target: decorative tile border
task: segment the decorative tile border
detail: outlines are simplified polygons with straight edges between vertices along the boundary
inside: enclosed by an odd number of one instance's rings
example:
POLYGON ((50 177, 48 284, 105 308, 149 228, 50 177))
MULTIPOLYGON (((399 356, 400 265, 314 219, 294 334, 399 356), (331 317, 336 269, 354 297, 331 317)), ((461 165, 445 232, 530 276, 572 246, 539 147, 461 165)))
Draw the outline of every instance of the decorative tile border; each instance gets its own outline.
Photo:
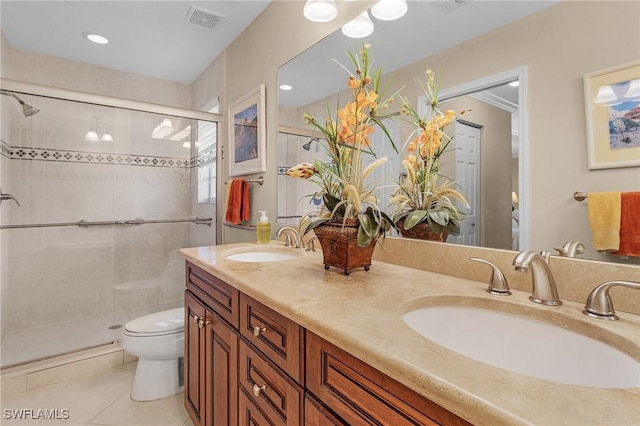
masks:
POLYGON ((278 166, 277 169, 277 175, 286 175, 287 169, 288 171, 290 167, 288 166, 278 166))
POLYGON ((1 149, 0 154, 8 159, 15 160, 51 161, 62 162, 92 164, 107 164, 137 166, 160 167, 189 168, 203 166, 215 161, 215 154, 212 153, 201 156, 196 156, 189 159, 181 158, 127 154, 106 153, 94 152, 86 152, 70 150, 18 147, 11 146, 1 140, 1 149))

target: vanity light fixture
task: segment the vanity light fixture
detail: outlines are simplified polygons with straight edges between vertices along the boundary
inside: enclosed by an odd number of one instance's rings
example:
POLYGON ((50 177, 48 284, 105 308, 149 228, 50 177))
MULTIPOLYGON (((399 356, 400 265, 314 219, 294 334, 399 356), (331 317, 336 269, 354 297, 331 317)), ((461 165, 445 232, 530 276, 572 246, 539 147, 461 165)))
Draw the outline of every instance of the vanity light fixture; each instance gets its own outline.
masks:
POLYGON ((408 8, 406 0, 379 0, 376 4, 371 7, 371 14, 376 18, 380 20, 388 21, 395 20, 400 18, 406 14, 408 8))
POLYGON ((626 97, 624 98, 640 98, 640 79, 635 79, 630 81, 630 84, 628 89, 624 96, 626 97))
POLYGON ((596 103, 610 103, 618 99, 610 85, 604 85, 599 88, 598 92, 594 101, 596 103))
POLYGON ((106 131, 100 136, 98 133, 98 121, 102 117, 94 116, 95 121, 95 125, 85 134, 85 141, 90 142, 96 142, 100 141, 107 142, 113 142, 114 140, 111 134, 106 131))
POLYGON ((87 32, 83 32, 82 35, 90 41, 94 43, 103 45, 109 43, 109 40, 105 37, 101 35, 93 33, 87 32))
POLYGON ((346 24, 342 28, 342 33, 347 36, 351 38, 362 38, 372 34, 374 29, 374 25, 369 16, 367 11, 365 11, 354 19, 346 24))
POLYGON ((303 9, 304 16, 309 20, 315 22, 328 22, 334 19, 338 13, 337 6, 334 0, 307 0, 307 1, 303 9))
POLYGON ((165 117, 160 124, 154 128, 152 133, 151 138, 156 139, 164 139, 168 136, 174 132, 174 128, 171 119, 165 117))
POLYGON ((288 84, 281 84, 279 87, 280 89, 285 91, 289 91, 293 89, 293 86, 288 84))
MULTIPOLYGON (((191 127, 190 125, 177 132, 169 138, 170 140, 175 141, 180 141, 183 139, 188 138, 191 134, 191 127)), ((189 143, 188 141, 185 143, 189 143)))

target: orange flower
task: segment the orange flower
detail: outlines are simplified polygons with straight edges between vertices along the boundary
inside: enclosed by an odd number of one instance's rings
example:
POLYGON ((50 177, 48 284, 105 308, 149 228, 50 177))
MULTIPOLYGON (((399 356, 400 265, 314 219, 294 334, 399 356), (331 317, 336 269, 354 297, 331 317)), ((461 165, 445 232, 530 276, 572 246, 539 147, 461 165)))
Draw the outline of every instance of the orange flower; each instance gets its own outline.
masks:
POLYGON ((348 85, 349 88, 354 89, 361 85, 361 81, 357 79, 353 76, 349 76, 348 85))

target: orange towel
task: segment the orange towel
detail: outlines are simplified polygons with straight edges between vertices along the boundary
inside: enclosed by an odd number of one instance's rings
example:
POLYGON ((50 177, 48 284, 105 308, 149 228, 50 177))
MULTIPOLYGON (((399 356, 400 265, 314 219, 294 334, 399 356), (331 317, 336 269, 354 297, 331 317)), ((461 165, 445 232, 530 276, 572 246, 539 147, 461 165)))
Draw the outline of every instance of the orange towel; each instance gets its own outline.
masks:
POLYGON ((247 184, 244 179, 233 179, 227 182, 228 188, 228 192, 227 209, 225 217, 225 221, 229 222, 236 225, 240 224, 241 220, 242 210, 243 186, 247 184))
POLYGON ((240 217, 241 221, 250 221, 250 190, 249 183, 243 179, 242 187, 241 204, 241 215, 240 217))
POLYGON ((247 183, 245 179, 239 178, 241 179, 233 179, 227 182, 228 189, 227 200, 227 209, 225 217, 225 221, 237 225, 241 222, 250 220, 250 194, 248 181, 247 183))
POLYGON ((621 204, 620 237, 620 246, 618 251, 613 254, 628 256, 640 257, 640 192, 628 192, 621 194, 621 204))
POLYGON ((594 192, 588 193, 588 216, 592 234, 593 248, 598 251, 614 251, 619 249, 619 240, 621 209, 621 199, 620 192, 594 192))

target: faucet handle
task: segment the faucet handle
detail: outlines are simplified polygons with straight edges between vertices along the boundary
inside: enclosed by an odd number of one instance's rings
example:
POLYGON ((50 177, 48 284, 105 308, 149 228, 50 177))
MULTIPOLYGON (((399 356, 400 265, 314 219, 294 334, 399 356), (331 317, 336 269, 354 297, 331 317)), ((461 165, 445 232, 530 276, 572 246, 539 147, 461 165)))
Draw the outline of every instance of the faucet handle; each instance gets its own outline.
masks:
POLYGON ((618 317, 615 312, 609 292, 610 288, 614 286, 622 286, 631 288, 640 289, 640 282, 628 281, 609 281, 597 286, 589 295, 583 313, 588 316, 599 319, 614 320, 618 320, 618 317))
POLYGON ((510 291, 507 279, 499 268, 494 264, 484 259, 474 257, 470 257, 469 259, 477 262, 484 263, 492 267, 492 272, 487 290, 491 294, 501 296, 507 296, 512 294, 510 291))

